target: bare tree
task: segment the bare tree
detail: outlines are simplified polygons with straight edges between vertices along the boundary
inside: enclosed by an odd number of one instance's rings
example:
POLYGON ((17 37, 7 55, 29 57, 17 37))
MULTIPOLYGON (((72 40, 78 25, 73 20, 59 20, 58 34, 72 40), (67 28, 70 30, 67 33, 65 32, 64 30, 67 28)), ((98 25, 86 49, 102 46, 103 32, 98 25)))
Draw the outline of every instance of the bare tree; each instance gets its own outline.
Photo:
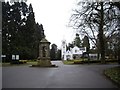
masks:
POLYGON ((69 22, 70 26, 71 26, 75 29, 79 30, 80 34, 84 34, 88 36, 88 37, 97 48, 98 48, 101 55, 101 63, 105 63, 105 44, 110 35, 114 34, 117 30, 116 29, 117 25, 116 22, 117 24, 116 18, 117 20, 120 14, 119 10, 118 9, 114 4, 113 6, 113 2, 107 1, 109 0, 102 2, 91 2, 88 0, 84 2, 79 1, 77 4, 76 8, 73 10, 74 12, 71 17, 70 20, 70 24, 69 22), (96 43, 98 40, 99 44, 96 43))

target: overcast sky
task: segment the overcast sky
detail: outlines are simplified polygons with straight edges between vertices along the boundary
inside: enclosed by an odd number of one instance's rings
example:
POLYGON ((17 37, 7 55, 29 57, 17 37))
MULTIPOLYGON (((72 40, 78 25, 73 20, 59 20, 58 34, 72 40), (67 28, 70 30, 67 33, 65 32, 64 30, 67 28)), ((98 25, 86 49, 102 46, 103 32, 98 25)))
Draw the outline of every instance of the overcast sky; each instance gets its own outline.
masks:
POLYGON ((46 37, 52 44, 55 43, 58 47, 59 49, 61 45, 61 40, 66 39, 67 43, 72 41, 74 39, 75 35, 75 30, 71 29, 73 28, 67 27, 69 20, 70 17, 72 13, 72 9, 74 8, 76 1, 77 0, 27 0, 28 5, 30 3, 32 4, 35 15, 35 19, 39 24, 43 24, 43 25, 45 32, 46 37))

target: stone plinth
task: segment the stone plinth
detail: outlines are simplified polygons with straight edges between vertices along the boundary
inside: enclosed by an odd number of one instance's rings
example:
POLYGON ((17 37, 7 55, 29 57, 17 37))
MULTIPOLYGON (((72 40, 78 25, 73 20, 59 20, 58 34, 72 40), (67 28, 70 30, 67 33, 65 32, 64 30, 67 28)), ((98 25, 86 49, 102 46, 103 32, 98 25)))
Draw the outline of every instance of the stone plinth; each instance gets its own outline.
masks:
POLYGON ((44 38, 40 41, 39 47, 39 51, 38 64, 36 65, 41 66, 51 66, 50 57, 50 50, 49 45, 50 47, 50 42, 44 38))
POLYGON ((52 65, 50 59, 50 50, 49 45, 50 47, 50 42, 48 41, 44 38, 40 41, 39 46, 39 56, 37 60, 37 65, 32 65, 32 67, 56 67, 56 65, 52 65))
POLYGON ((37 66, 45 67, 49 67, 52 66, 50 60, 38 60, 38 62, 37 66))

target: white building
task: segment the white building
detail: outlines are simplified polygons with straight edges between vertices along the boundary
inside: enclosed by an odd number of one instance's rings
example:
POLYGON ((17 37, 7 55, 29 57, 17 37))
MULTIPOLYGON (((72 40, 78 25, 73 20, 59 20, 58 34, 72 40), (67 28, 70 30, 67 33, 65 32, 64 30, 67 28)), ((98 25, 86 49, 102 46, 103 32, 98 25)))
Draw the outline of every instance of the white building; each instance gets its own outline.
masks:
POLYGON ((62 41, 61 54, 61 58, 64 60, 68 60, 79 59, 82 55, 85 51, 86 53, 86 47, 80 48, 79 48, 76 46, 75 45, 72 49, 71 47, 70 50, 67 50, 66 47, 67 43, 66 45, 66 40, 64 40, 62 41))
MULTIPOLYGON (((89 54, 90 61, 91 60, 98 60, 98 54, 89 54)), ((101 57, 101 54, 99 54, 99 61, 101 57)))

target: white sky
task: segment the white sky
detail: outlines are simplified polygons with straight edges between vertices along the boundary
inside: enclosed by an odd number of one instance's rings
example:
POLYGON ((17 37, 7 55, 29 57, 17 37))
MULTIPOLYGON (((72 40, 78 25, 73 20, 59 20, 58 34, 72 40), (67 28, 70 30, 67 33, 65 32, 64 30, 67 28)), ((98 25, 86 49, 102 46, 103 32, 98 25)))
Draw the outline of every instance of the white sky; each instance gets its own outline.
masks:
POLYGON ((35 15, 35 19, 39 24, 43 24, 43 29, 44 27, 46 37, 48 40, 49 41, 53 44, 54 42, 58 47, 59 49, 61 45, 61 40, 66 39, 67 43, 72 42, 75 37, 75 30, 71 29, 73 28, 67 27, 69 20, 70 17, 72 13, 72 9, 74 9, 75 4, 76 0, 28 0, 27 2, 32 4, 35 15))

